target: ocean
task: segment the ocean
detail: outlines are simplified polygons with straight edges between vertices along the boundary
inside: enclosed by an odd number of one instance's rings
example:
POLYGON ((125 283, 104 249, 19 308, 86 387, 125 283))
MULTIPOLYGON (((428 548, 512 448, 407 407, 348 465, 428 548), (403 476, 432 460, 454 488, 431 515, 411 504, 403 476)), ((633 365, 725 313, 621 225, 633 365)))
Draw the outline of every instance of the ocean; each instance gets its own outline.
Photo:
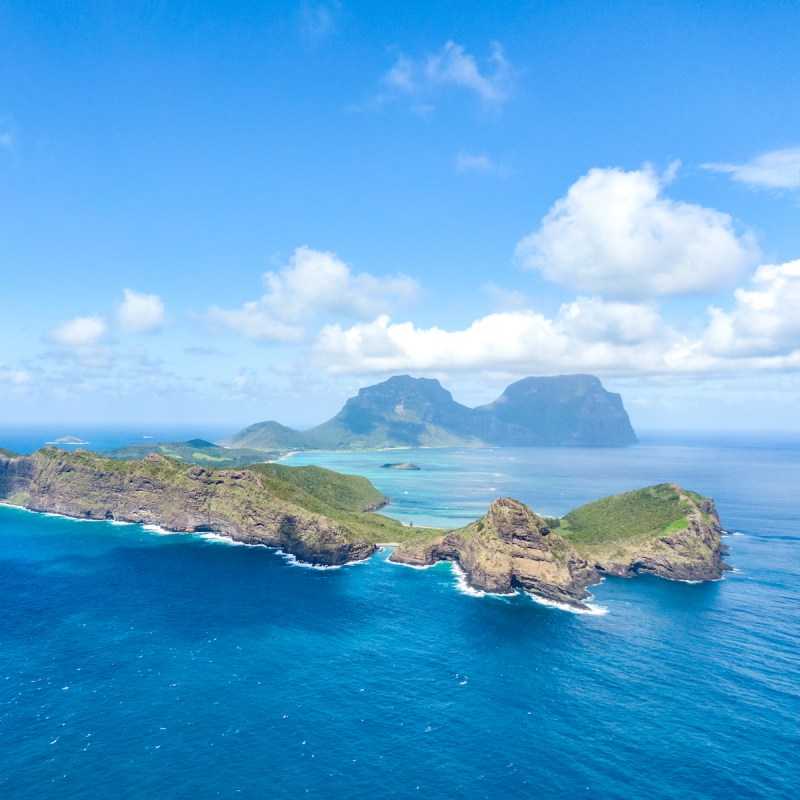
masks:
MULTIPOLYGON (((294 566, 272 551, 186 534, 161 535, 140 526, 71 520, 0 507, 0 796, 9 798, 148 797, 633 798, 788 798, 797 796, 800 772, 800 440, 774 437, 701 437, 651 434, 631 448, 424 450, 294 455, 287 464, 311 463, 368 476, 392 501, 384 511, 408 523, 452 527, 479 516, 496 496, 513 495, 544 514, 555 514, 610 493, 670 480, 716 499, 735 571, 715 583, 685 584, 652 578, 610 579, 592 589, 597 613, 570 613, 523 597, 500 598, 467 593, 449 564, 418 570, 387 563, 388 549, 366 563, 324 570, 294 566), (382 463, 411 460, 419 471, 383 470, 382 463)), ((132 443, 150 431, 63 431, 102 445, 132 443)), ((30 430, 0 437, 0 446, 31 450, 56 434, 30 430)))

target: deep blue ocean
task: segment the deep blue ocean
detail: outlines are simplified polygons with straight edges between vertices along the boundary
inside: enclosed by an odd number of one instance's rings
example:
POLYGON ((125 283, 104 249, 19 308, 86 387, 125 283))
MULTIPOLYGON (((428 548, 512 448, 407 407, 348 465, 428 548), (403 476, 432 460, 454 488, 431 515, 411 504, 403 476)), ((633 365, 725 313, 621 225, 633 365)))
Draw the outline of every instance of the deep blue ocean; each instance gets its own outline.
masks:
MULTIPOLYGON (((550 515, 613 492, 670 480, 715 498, 728 537, 729 563, 738 570, 719 582, 692 585, 651 578, 611 579, 592 589, 598 613, 576 615, 524 598, 476 597, 461 591, 449 564, 421 571, 388 564, 386 550, 367 563, 327 571, 292 566, 272 551, 182 534, 160 535, 139 526, 75 521, 0 506, 0 797, 7 798, 391 797, 396 798, 795 798, 800 787, 800 447, 798 438, 652 436, 627 449, 416 450, 361 454, 300 454, 288 463, 315 463, 369 476, 393 501, 385 511, 413 524, 451 526, 481 515, 495 496, 511 495, 550 515), (420 471, 381 470, 387 461, 414 461, 420 471)), ((219 435, 229 431, 167 431, 0 431, 0 445, 28 451, 67 432, 101 448, 156 435, 161 439, 219 435)))

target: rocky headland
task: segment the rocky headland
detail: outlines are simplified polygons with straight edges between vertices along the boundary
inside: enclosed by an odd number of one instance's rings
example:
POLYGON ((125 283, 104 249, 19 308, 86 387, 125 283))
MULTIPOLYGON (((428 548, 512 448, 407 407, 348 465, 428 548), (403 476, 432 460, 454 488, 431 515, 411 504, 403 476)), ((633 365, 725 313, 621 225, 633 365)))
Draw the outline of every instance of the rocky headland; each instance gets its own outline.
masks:
POLYGON ((447 532, 406 526, 373 512, 388 500, 365 478, 340 474, 317 467, 291 467, 275 464, 255 464, 243 469, 217 469, 185 464, 153 452, 141 461, 113 460, 82 450, 70 452, 49 446, 29 455, 0 453, 0 501, 32 510, 82 519, 109 520, 155 525, 176 532, 212 532, 239 542, 274 547, 314 565, 339 565, 368 558, 378 550, 378 542, 400 542, 389 558, 392 562, 424 567, 443 560, 458 563, 469 586, 490 593, 506 594, 521 590, 543 599, 582 608, 590 587, 607 575, 629 577, 642 573, 683 581, 716 580, 726 571, 720 523, 713 501, 673 484, 662 484, 612 496, 580 507, 561 518, 544 518, 510 497, 495 500, 484 517, 460 529, 447 532))
POLYGON ((272 464, 261 474, 255 469, 211 469, 199 466, 186 466, 154 453, 139 461, 110 460, 86 451, 68 452, 54 448, 44 448, 28 456, 0 457, 0 499, 36 511, 56 513, 80 519, 111 520, 156 525, 170 531, 214 532, 239 542, 276 547, 312 564, 335 565, 367 558, 377 550, 376 544, 360 532, 359 511, 384 504, 386 499, 365 479, 354 476, 336 476, 337 483, 345 482, 351 489, 350 508, 337 508, 325 502, 326 482, 312 476, 328 471, 314 468, 304 488, 300 483, 281 480, 272 464))
POLYGON ((496 499, 484 517, 456 531, 402 543, 390 556, 391 561, 417 566, 430 565, 443 560, 456 562, 464 572, 469 586, 486 592, 504 594, 520 589, 550 601, 580 607, 589 595, 587 587, 599 582, 604 574, 625 577, 647 573, 674 580, 702 581, 719 579, 728 568, 722 559, 726 551, 721 542, 721 527, 713 501, 671 484, 662 484, 590 503, 559 519, 544 519, 519 502, 509 498, 496 499))

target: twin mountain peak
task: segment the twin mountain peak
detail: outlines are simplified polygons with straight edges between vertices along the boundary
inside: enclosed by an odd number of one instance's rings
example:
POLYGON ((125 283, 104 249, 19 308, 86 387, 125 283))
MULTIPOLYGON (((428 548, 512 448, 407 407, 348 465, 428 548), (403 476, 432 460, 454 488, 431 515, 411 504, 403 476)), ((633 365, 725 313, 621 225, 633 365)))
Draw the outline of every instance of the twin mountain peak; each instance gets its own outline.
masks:
POLYGON ((436 379, 395 376, 381 383, 360 389, 357 396, 348 399, 341 411, 326 422, 302 433, 273 421, 255 423, 221 442, 229 447, 269 450, 322 449, 374 449, 392 447, 505 446, 622 446, 636 443, 636 436, 619 394, 608 392, 597 378, 590 375, 574 374, 548 377, 529 377, 509 385, 501 396, 487 405, 470 408, 455 401, 450 393, 436 379))

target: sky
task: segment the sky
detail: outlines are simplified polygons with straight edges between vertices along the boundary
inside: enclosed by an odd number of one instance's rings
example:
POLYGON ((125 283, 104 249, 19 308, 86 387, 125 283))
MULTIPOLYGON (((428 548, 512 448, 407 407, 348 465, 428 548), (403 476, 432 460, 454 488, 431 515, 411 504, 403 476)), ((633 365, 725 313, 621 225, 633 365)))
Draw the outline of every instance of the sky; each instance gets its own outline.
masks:
POLYGON ((529 375, 592 373, 622 396, 636 429, 800 430, 800 2, 456 2, 385 4, 354 2, 68 2, 0 0, 0 425, 51 423, 161 423, 243 425, 267 419, 305 428, 331 417, 356 390, 398 373, 436 378, 467 406, 491 402, 509 383, 529 375))

